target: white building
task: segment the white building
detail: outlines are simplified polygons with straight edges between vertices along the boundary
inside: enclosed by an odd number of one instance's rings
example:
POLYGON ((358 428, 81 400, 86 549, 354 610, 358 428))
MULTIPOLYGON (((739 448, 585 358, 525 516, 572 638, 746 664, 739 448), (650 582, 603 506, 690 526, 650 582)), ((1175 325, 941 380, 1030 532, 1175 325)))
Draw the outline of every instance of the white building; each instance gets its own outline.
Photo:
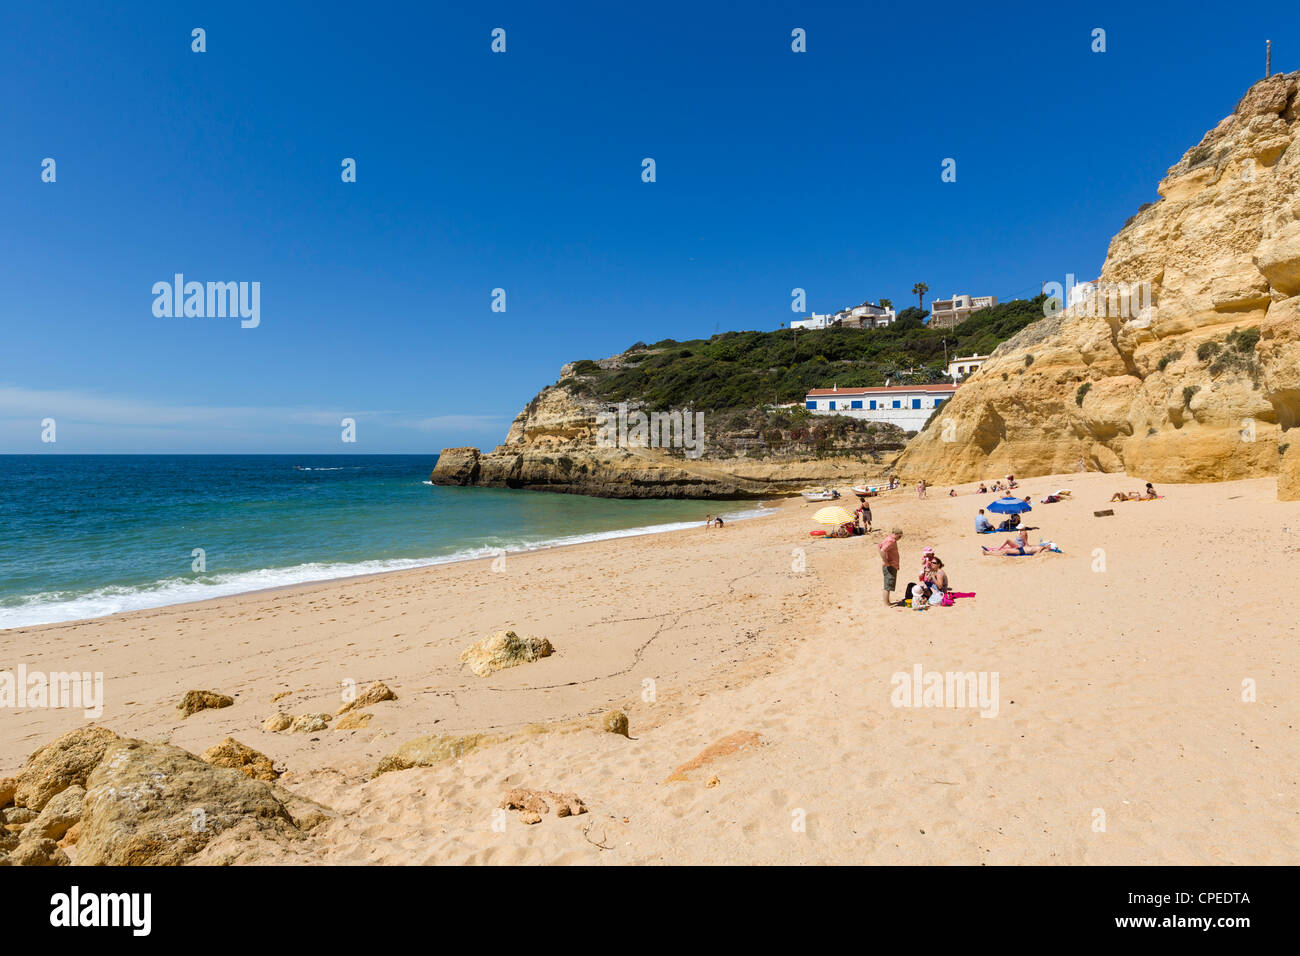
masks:
POLYGON ((907 431, 919 431, 936 408, 951 398, 958 386, 950 384, 884 387, 813 389, 806 394, 805 407, 814 414, 839 415, 894 424, 907 431))
POLYGON ((950 378, 958 379, 970 374, 977 370, 989 359, 989 355, 973 355, 964 357, 956 357, 948 364, 947 373, 950 378))
POLYGON ((819 314, 814 312, 806 319, 791 321, 791 328, 796 329, 824 329, 830 324, 833 317, 828 314, 819 314))
POLYGON ((893 307, 883 307, 866 303, 850 309, 843 309, 833 314, 819 314, 814 312, 806 319, 791 321, 791 328, 814 329, 822 329, 837 325, 850 328, 884 328, 896 321, 897 316, 893 307))
POLYGON ((930 328, 949 328, 960 324, 977 311, 997 305, 997 296, 972 296, 968 294, 954 294, 949 300, 932 300, 930 328))
MULTIPOLYGON (((1101 279, 1096 279, 1089 282, 1078 283, 1070 285, 1068 290, 1066 307, 1071 308, 1086 302, 1095 295, 1101 279)), ((1069 275, 1068 280, 1074 278, 1069 275)))

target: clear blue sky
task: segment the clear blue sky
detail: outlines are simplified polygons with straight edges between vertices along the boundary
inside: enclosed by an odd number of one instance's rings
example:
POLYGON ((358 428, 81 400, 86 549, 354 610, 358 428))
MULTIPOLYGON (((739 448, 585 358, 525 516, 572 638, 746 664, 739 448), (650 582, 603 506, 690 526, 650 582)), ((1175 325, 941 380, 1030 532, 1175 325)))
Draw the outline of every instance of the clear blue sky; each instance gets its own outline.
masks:
POLYGON ((607 357, 636 342, 774 327, 791 319, 790 290, 801 286, 818 312, 885 296, 904 307, 917 280, 939 293, 1031 295, 1042 281, 1095 277, 1111 236, 1154 192, 1159 178, 1262 75, 1264 38, 1274 40, 1274 71, 1300 68, 1300 7, 1181 3, 995 4, 293 4, 260 3, 4 4, 0 24, 0 246, 0 452, 432 452, 451 444, 497 445, 515 413, 571 359, 607 357), (261 282, 261 327, 243 330, 236 319, 155 318, 151 286, 179 272, 194 280, 261 282), (341 444, 339 419, 356 418, 358 443, 341 444), (43 417, 57 420, 57 444, 40 443, 43 417), (357 159, 358 182, 340 182, 342 158, 357 159), (957 159, 957 183, 940 182, 943 158, 957 159), (191 28, 206 29, 207 53, 191 52, 191 28), (657 160, 657 183, 641 182, 642 158, 657 160), (507 53, 490 52, 494 27, 507 30, 507 53), (791 52, 793 28, 807 30, 807 53, 791 52), (57 160, 57 182, 41 183, 43 158, 57 160), (490 311, 493 288, 506 289, 507 312, 490 311), (1106 29, 1106 53, 1090 52, 1095 27, 1106 29))

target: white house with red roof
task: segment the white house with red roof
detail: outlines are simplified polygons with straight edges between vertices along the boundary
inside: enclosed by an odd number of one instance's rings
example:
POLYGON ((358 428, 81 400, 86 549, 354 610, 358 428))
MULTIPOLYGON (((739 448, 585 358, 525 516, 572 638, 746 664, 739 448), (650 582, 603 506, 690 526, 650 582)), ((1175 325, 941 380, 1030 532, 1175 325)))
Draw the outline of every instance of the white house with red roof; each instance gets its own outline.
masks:
POLYGON ((950 398, 958 386, 952 384, 841 388, 835 387, 810 390, 806 395, 805 406, 810 412, 820 415, 839 415, 894 424, 907 431, 919 431, 934 411, 950 398))

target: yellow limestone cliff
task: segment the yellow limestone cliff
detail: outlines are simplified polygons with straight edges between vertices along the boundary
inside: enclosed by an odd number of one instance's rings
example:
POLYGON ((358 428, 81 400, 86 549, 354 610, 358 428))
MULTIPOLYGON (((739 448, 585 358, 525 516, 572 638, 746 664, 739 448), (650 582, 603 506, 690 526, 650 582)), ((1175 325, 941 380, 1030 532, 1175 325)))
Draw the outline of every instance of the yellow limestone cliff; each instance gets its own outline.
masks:
POLYGON ((1300 421, 1300 85, 1300 71, 1256 82, 1233 111, 1172 167, 1159 185, 1160 200, 1138 212, 1111 241, 1096 297, 1032 324, 997 348, 990 360, 957 391, 946 412, 910 443, 894 467, 906 479, 923 478, 940 483, 1079 470, 1125 471, 1152 481, 1213 481, 1277 474, 1279 498, 1300 499, 1300 434, 1289 431, 1300 421))

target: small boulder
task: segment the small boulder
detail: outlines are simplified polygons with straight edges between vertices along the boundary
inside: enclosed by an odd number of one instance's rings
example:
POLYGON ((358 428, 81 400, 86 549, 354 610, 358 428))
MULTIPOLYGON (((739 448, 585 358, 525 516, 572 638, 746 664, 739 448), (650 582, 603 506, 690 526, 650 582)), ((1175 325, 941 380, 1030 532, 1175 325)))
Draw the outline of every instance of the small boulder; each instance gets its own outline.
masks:
POLYGON ((58 847, 54 840, 37 837, 21 840, 17 846, 9 853, 8 860, 12 866, 64 866, 70 864, 70 860, 66 853, 58 847))
POLYGON ((508 791, 499 807, 503 809, 515 809, 523 811, 523 822, 540 822, 540 814, 548 813, 553 802, 556 806, 556 817, 584 814, 588 811, 583 801, 573 793, 562 794, 550 791, 515 788, 508 791), (531 819, 536 814, 536 820, 531 819))
POLYGON ((328 729, 329 723, 332 719, 332 715, 325 713, 308 713, 294 717, 290 726, 290 732, 301 733, 309 733, 322 731, 328 729))
POLYGON ((499 631, 467 648, 459 657, 460 661, 468 665, 471 671, 478 676, 485 677, 496 671, 549 656, 555 651, 549 640, 531 635, 520 635, 513 631, 499 631))
POLYGON ((270 781, 277 779, 280 774, 274 769, 271 759, 228 736, 220 743, 209 748, 201 755, 201 759, 210 764, 238 770, 251 779, 270 781))
POLYGON ((382 682, 376 681, 368 685, 364 691, 355 699, 346 703, 336 712, 336 716, 341 715, 349 711, 368 707, 383 701, 396 700, 398 696, 382 682))
POLYGON ((0 819, 5 825, 17 827, 25 826, 35 820, 39 816, 37 812, 25 807, 12 807, 0 812, 0 819))
POLYGON ((335 725, 335 730, 349 730, 362 729, 367 727, 373 715, 369 713, 351 712, 343 715, 335 725))
POLYGON ((280 732, 289 728, 293 722, 293 717, 282 711, 269 716, 262 724, 263 730, 274 732, 280 732))
POLYGON ((614 710, 606 713, 600 718, 600 727, 606 732, 629 737, 629 721, 627 716, 623 711, 614 710))
POLYGON ((88 777, 101 760, 107 748, 122 739, 106 728, 92 726, 76 729, 42 747, 29 756, 18 776, 13 801, 38 813, 52 797, 73 785, 85 786, 88 777))
POLYGON ((17 782, 16 778, 10 777, 5 778, 0 778, 0 808, 3 808, 13 803, 17 782))
POLYGON ((23 830, 23 839, 29 839, 33 834, 41 838, 58 841, 80 820, 85 792, 84 788, 78 785, 72 785, 51 799, 42 810, 39 816, 23 830))
POLYGON ((206 709, 218 709, 232 706, 234 702, 233 697, 205 690, 192 690, 187 692, 182 700, 177 706, 184 718, 206 709))

